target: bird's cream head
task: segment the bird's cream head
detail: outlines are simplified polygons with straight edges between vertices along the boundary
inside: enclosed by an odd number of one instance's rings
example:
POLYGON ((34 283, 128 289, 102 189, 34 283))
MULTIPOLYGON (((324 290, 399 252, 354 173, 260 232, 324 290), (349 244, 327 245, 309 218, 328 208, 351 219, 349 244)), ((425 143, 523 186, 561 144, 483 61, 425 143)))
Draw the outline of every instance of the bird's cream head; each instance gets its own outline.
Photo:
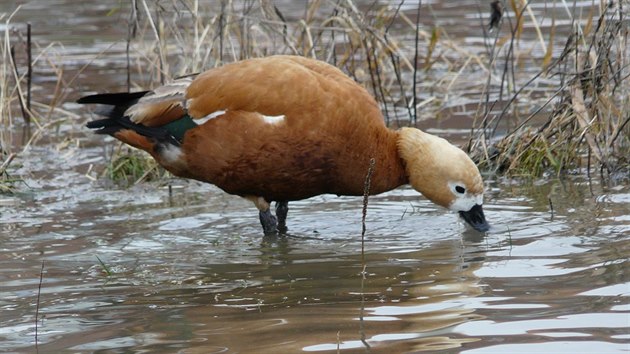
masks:
POLYGON ((403 128, 399 131, 398 148, 401 157, 404 161, 411 186, 433 202, 454 211, 458 212, 466 222, 478 231, 487 231, 489 228, 482 210, 484 188, 482 179, 477 167, 467 154, 444 139, 424 132, 414 128, 403 128))

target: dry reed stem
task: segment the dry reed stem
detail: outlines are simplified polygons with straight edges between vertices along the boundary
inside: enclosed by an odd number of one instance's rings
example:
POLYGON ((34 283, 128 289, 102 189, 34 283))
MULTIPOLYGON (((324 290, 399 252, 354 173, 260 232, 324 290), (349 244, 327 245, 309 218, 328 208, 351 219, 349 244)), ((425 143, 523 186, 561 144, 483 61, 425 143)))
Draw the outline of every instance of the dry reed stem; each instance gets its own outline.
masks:
MULTIPOLYGON (((575 79, 574 83, 570 85, 570 91, 572 106, 577 121, 580 127, 583 131, 583 135, 592 151, 599 162, 603 163, 603 157, 599 146, 594 135, 591 131, 591 125, 595 119, 588 119, 589 114, 584 101, 584 94, 579 81, 575 79)), ((580 54, 576 54, 577 70, 578 73, 583 72, 584 68, 584 60, 582 59, 580 54)))
POLYGON ((44 266, 44 260, 42 260, 42 263, 40 273, 38 288, 36 305, 35 320, 35 342, 36 352, 38 352, 38 329, 40 302, 41 292, 43 280, 44 266))
POLYGON ((368 352, 371 347, 366 339, 364 318, 365 304, 365 291, 366 269, 367 265, 365 259, 365 244, 366 222, 367 210, 371 185, 371 180, 375 167, 375 159, 371 158, 365 178, 364 185, 362 216, 361 248, 361 260, 362 270, 360 274, 361 276, 361 287, 360 291, 361 295, 360 322, 360 339, 368 352))
POLYGON ((526 0, 521 0, 521 4, 522 3, 524 8, 527 12, 533 25, 540 43, 541 49, 544 53, 547 49, 547 45, 545 43, 542 32, 539 25, 535 15, 533 11, 529 5, 530 1, 526 0))
POLYGON ((0 166, 0 176, 4 176, 7 169, 13 160, 16 156, 16 153, 10 153, 5 159, 1 165, 0 166))

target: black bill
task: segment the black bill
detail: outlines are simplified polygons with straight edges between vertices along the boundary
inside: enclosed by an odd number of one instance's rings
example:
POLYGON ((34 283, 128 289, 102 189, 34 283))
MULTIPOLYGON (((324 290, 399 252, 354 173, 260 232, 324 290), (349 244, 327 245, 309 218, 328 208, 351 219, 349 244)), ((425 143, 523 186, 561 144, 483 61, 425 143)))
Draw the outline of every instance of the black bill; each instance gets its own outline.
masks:
POLYGON ((476 230, 481 232, 485 232, 490 229, 490 225, 486 222, 485 216, 483 212, 482 205, 477 204, 468 211, 466 212, 462 211, 459 211, 460 216, 472 227, 476 230))

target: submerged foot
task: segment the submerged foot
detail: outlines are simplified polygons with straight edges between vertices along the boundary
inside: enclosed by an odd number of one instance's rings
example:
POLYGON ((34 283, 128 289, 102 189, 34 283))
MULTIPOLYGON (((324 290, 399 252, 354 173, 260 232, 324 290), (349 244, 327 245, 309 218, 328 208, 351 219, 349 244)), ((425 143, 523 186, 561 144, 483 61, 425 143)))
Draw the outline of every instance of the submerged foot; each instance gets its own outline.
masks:
POLYGON ((281 234, 285 234, 288 230, 287 226, 286 225, 286 219, 288 212, 288 202, 284 201, 280 201, 282 202, 276 202, 276 214, 278 223, 277 228, 278 232, 281 234))
POLYGON ((263 228, 264 235, 273 235, 277 234, 278 230, 278 225, 276 217, 271 213, 270 208, 265 211, 259 211, 259 216, 261 224, 263 228))

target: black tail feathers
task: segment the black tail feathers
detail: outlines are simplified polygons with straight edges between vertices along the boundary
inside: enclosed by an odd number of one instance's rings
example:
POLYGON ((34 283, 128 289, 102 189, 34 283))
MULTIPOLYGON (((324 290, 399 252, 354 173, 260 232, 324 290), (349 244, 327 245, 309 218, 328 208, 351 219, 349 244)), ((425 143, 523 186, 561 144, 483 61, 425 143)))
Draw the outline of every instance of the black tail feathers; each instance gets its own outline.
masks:
MULTIPOLYGON (((108 93, 85 96, 76 101, 80 104, 98 104, 103 105, 96 110, 96 114, 106 117, 115 121, 123 118, 126 110, 131 106, 138 102, 139 99, 148 93, 148 91, 141 92, 121 93, 108 93)), ((88 123, 88 127, 94 129, 100 128, 97 124, 104 123, 105 119, 88 123)), ((109 125, 114 124, 114 122, 110 122, 109 125)))
POLYGON ((80 98, 76 103, 83 104, 100 104, 116 106, 129 106, 135 103, 140 98, 146 95, 150 91, 140 91, 142 92, 118 93, 113 93, 97 94, 85 96, 80 98))
POLYGON ((143 92, 97 94, 82 97, 76 102, 82 104, 99 104, 109 106, 97 110, 96 113, 108 118, 91 121, 86 124, 87 128, 94 129, 97 134, 102 134, 113 135, 117 132, 123 129, 130 129, 141 135, 155 139, 158 141, 171 143, 179 146, 180 142, 171 135, 166 129, 158 127, 147 127, 143 125, 132 122, 125 114, 126 110, 131 106, 138 102, 138 100, 150 91, 141 91, 143 92))

